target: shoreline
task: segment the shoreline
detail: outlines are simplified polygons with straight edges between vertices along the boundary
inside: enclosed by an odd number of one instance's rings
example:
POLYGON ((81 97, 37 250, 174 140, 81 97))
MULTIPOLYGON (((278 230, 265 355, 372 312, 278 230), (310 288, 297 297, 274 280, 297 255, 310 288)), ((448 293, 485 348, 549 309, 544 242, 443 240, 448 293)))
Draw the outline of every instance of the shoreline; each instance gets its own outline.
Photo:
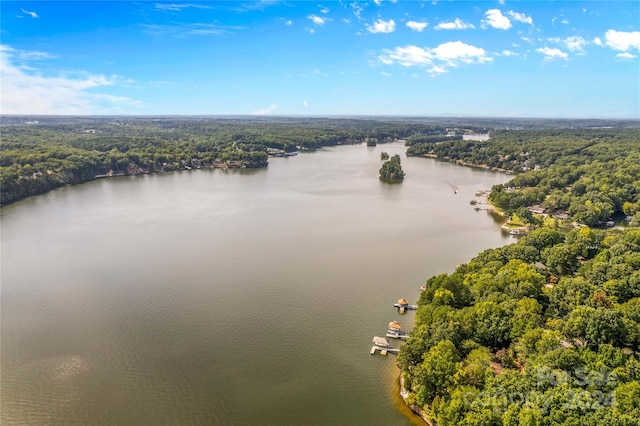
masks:
POLYGON ((413 421, 415 425, 416 424, 426 424, 429 426, 438 426, 434 423, 427 417, 427 415, 421 408, 416 405, 410 405, 406 402, 409 395, 409 391, 404 388, 404 384, 403 371, 400 369, 399 377, 396 383, 398 384, 398 390, 397 394, 403 402, 405 408, 409 409, 413 414, 409 420, 413 421), (418 417, 421 420, 417 420, 418 417))
POLYGON ((80 185, 101 179, 105 179, 121 177, 132 177, 146 175, 154 175, 168 173, 201 170, 211 170, 215 169, 228 170, 258 170, 267 168, 268 164, 258 167, 252 167, 228 165, 223 163, 221 164, 215 164, 198 167, 180 168, 165 170, 152 171, 147 169, 137 169, 130 173, 124 172, 112 172, 105 174, 98 174, 89 179, 73 183, 66 183, 58 186, 52 187, 40 192, 30 194, 17 198, 5 203, 0 203, 0 208, 4 208, 17 202, 38 196, 43 195, 60 188, 80 185))
MULTIPOLYGON (((425 411, 416 405, 408 405, 407 400, 409 393, 404 387, 403 369, 399 369, 400 373, 397 381, 398 387, 396 395, 402 402, 405 408, 409 409, 413 414, 410 418, 407 413, 402 409, 403 413, 407 414, 407 419, 414 422, 421 421, 420 424, 425 424, 429 426, 438 426, 436 423, 429 419, 425 411)), ((499 228, 504 231, 517 228, 505 228, 506 223, 508 222, 505 218, 505 213, 499 209, 498 209, 489 201, 488 194, 485 198, 486 202, 490 207, 490 213, 500 216, 503 220, 499 228)), ((480 168, 486 171, 502 172, 508 175, 514 172, 508 173, 503 170, 491 170, 483 167, 479 167, 480 168)), ((432 154, 425 154, 424 157, 428 158, 432 158, 436 160, 445 161, 432 154)), ((464 164, 457 164, 461 166, 478 167, 472 165, 464 164)), ((451 163, 455 163, 454 161, 450 161, 451 163)))

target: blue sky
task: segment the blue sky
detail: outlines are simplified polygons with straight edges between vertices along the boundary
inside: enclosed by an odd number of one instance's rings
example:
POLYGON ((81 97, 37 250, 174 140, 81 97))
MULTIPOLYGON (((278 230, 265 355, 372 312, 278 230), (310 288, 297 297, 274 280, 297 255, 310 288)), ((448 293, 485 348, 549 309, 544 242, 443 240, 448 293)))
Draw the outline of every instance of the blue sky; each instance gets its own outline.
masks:
POLYGON ((361 115, 463 115, 472 116, 640 118, 640 1, 375 1, 346 1, 253 1, 164 2, 146 1, 1 2, 0 98, 2 114, 180 114, 361 115))

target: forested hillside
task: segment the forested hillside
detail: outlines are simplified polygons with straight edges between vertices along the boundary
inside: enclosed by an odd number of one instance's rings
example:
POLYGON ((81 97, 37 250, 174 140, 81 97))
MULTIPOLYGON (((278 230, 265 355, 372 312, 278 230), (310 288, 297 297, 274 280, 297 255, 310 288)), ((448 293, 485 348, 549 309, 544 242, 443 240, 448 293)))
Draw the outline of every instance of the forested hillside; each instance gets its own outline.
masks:
POLYGON ((425 411, 428 417, 441 425, 640 425, 640 363, 637 352, 640 348, 640 229, 621 232, 575 229, 565 236, 548 228, 540 228, 516 243, 502 248, 486 250, 466 264, 459 266, 454 273, 435 276, 428 280, 420 298, 415 327, 410 338, 401 350, 398 362, 403 371, 404 386, 410 393, 407 401, 425 411))
POLYGON ((502 248, 486 250, 453 273, 430 277, 419 301, 415 329, 398 357, 410 403, 440 425, 640 425, 640 230, 632 227, 638 225, 640 208, 640 134, 639 130, 583 129, 578 130, 496 131, 488 141, 444 141, 409 143, 408 155, 428 155, 459 163, 513 171, 518 173, 511 181, 493 188, 488 199, 507 214, 529 212, 523 208, 539 204, 549 213, 561 212, 582 225, 599 225, 615 216, 629 215, 629 228, 624 231, 606 231, 583 227, 564 234, 547 227, 536 229, 517 243, 502 248))

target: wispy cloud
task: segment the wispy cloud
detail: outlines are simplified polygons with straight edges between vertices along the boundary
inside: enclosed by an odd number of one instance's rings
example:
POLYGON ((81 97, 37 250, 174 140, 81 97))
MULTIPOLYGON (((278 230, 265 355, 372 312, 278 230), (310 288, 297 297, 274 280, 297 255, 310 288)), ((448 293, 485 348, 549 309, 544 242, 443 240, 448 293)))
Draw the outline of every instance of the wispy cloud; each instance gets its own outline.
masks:
POLYGON ((457 18, 452 22, 442 22, 435 26, 434 29, 439 30, 455 30, 474 29, 475 27, 473 24, 465 22, 458 18, 457 18))
POLYGON ((414 31, 421 32, 428 26, 428 22, 408 21, 406 24, 407 27, 414 31))
POLYGON ((144 32, 151 35, 165 35, 177 37, 183 37, 196 35, 219 35, 228 34, 234 31, 243 30, 248 28, 240 26, 221 25, 206 23, 177 23, 175 24, 167 24, 163 25, 159 24, 143 24, 142 27, 144 32))
POLYGON ((353 11, 354 16, 359 20, 363 21, 366 19, 362 18, 361 14, 364 9, 364 5, 366 5, 366 3, 360 3, 356 1, 350 4, 350 5, 353 11))
POLYGON ((31 18, 39 18, 39 15, 34 11, 29 11, 21 8, 21 11, 25 14, 31 16, 31 18))
POLYGON ((391 19, 387 21, 380 19, 370 25, 367 25, 367 30, 371 33, 391 33, 395 31, 396 27, 395 20, 391 19))
POLYGON ((293 21, 291 20, 288 20, 284 21, 284 24, 287 26, 291 26, 293 23, 293 21))
POLYGON ((32 51, 12 50, 17 58, 24 60, 40 60, 56 58, 57 56, 51 54, 47 52, 37 51, 32 51))
POLYGON ((543 47, 545 48, 539 48, 535 50, 544 55, 544 61, 550 61, 556 59, 568 59, 568 54, 564 52, 559 49, 555 48, 543 47))
POLYGON ((491 62, 493 60, 484 49, 458 41, 454 41, 441 44, 434 48, 424 48, 413 45, 409 45, 404 47, 397 47, 391 50, 385 49, 378 58, 381 63, 387 65, 397 64, 406 67, 411 67, 415 66, 426 69, 428 73, 435 75, 447 72, 451 68, 455 68, 466 64, 483 63, 491 62))
POLYGON ((510 19, 502 14, 502 12, 498 9, 490 9, 485 12, 486 19, 482 21, 484 28, 489 27, 493 27, 491 28, 506 30, 512 27, 510 19))
POLYGON ((250 113, 252 115, 265 115, 270 113, 277 109, 277 104, 272 104, 267 107, 262 109, 260 109, 256 110, 250 113))
POLYGON ((513 19, 513 20, 524 23, 532 25, 533 23, 532 17, 526 15, 522 13, 516 12, 511 10, 506 13, 513 19))
POLYGON ((640 50, 640 31, 626 32, 609 29, 605 34, 605 44, 609 47, 615 50, 621 51, 625 51, 633 49, 637 49, 640 50))
POLYGON ((328 77, 329 75, 323 72, 318 69, 314 69, 313 72, 314 75, 319 75, 323 77, 328 77))
POLYGON ((581 36, 572 36, 564 39, 558 38, 548 38, 547 40, 554 43, 562 44, 571 51, 581 53, 585 53, 584 48, 590 43, 581 36))
POLYGON ((201 4, 183 3, 172 3, 174 4, 166 3, 156 3, 154 8, 158 10, 169 11, 180 11, 183 9, 191 8, 204 9, 211 9, 211 6, 201 4))
POLYGON ((303 100, 303 106, 306 108, 308 108, 309 105, 307 100, 303 100))
POLYGON ((311 16, 310 14, 307 18, 312 21, 315 25, 322 26, 326 23, 327 19, 313 14, 311 16))
POLYGON ((616 58, 620 60, 626 61, 630 61, 638 57, 637 56, 637 55, 627 52, 623 52, 616 55, 616 58))
POLYGON ((2 96, 0 100, 0 111, 5 114, 71 114, 75 115, 130 112, 138 110, 143 103, 126 97, 112 95, 107 93, 95 93, 101 88, 125 84, 130 81, 119 76, 108 76, 83 72, 75 73, 76 77, 69 77, 69 75, 45 76, 42 71, 31 64, 26 64, 22 62, 25 58, 42 58, 44 52, 39 52, 35 55, 29 55, 29 51, 22 53, 5 45, 0 45, 0 80, 2 80, 2 96))

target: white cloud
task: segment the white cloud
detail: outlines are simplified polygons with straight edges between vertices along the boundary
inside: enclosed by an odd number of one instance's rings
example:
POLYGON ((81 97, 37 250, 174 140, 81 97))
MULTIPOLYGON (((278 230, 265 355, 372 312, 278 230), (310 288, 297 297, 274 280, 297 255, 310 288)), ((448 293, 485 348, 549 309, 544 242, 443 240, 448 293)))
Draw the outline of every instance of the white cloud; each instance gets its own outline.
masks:
POLYGON ((450 42, 444 43, 433 49, 436 57, 440 60, 447 61, 451 66, 455 66, 456 62, 466 63, 481 62, 479 63, 488 62, 493 59, 487 56, 485 50, 471 45, 466 44, 460 41, 456 41, 454 42, 450 42))
POLYGON ((585 39, 579 36, 572 36, 572 37, 565 38, 564 43, 569 50, 574 51, 584 52, 584 48, 588 43, 585 39))
POLYGON ((178 4, 160 3, 156 3, 155 8, 159 10, 170 11, 179 11, 183 9, 189 8, 206 9, 211 9, 211 7, 206 5, 198 4, 194 4, 182 3, 178 4))
POLYGON ((314 34, 315 33, 315 29, 307 27, 305 27, 305 30, 311 34, 314 34))
POLYGON ((434 27, 437 30, 453 30, 460 29, 458 30, 470 29, 474 29, 475 27, 473 24, 465 22, 457 18, 452 22, 442 22, 434 27))
POLYGON ((249 114, 253 115, 265 115, 270 113, 277 109, 277 104, 271 104, 271 105, 265 108, 254 111, 249 114))
POLYGON ((605 45, 599 37, 595 37, 592 41, 592 43, 598 46, 602 47, 605 45))
POLYGON ((291 26, 293 23, 293 21, 292 20, 288 20, 283 23, 287 26, 291 26))
POLYGON ((618 31, 611 29, 605 33, 605 41, 606 45, 615 50, 624 51, 632 49, 640 49, 640 31, 628 32, 618 31))
POLYGON ((331 11, 328 8, 324 7, 321 10, 320 8, 320 13, 325 14, 329 13, 331 11))
POLYGON ((566 25, 567 25, 571 22, 565 18, 565 20, 564 18, 561 22, 561 24, 566 25))
POLYGON ((327 19, 313 14, 311 15, 309 15, 308 18, 310 20, 316 25, 320 26, 324 25, 327 19))
POLYGON ((520 22, 529 24, 533 25, 533 21, 531 17, 521 13, 510 10, 506 13, 514 20, 520 22))
POLYGON ((500 10, 496 9, 491 9, 486 11, 485 15, 486 19, 482 21, 484 27, 488 26, 494 28, 499 29, 506 30, 512 27, 511 20, 510 22, 509 18, 503 15, 500 10))
POLYGON ((575 52, 584 53, 584 47, 590 43, 583 38, 579 36, 572 36, 565 39, 555 38, 549 38, 546 40, 553 43, 562 44, 568 49, 575 52))
POLYGON ((429 49, 424 49, 413 45, 409 45, 405 47, 397 47, 392 50, 384 50, 385 55, 380 55, 379 59, 383 64, 390 65, 396 63, 406 67, 428 65, 432 63, 433 59, 433 55, 429 49))
POLYGON ((394 20, 390 19, 389 21, 385 21, 381 19, 379 19, 371 25, 367 25, 367 30, 372 33, 390 33, 395 31, 396 25, 394 20))
POLYGON ((625 60, 626 61, 635 59, 638 56, 636 55, 628 52, 624 52, 616 55, 616 59, 617 58, 621 60, 625 60))
POLYGON ((29 15, 33 18, 39 18, 39 15, 34 11, 28 11, 24 9, 21 9, 21 11, 25 14, 29 15))
POLYGON ((428 23, 426 22, 408 21, 406 24, 407 27, 414 31, 421 32, 428 26, 428 23))
POLYGON ((499 0, 499 2, 502 6, 503 5, 505 4, 505 0, 499 0))
POLYGON ((313 72, 314 75, 319 75, 324 77, 328 77, 328 74, 324 73, 318 69, 314 69, 313 72))
POLYGON ((386 72, 382 71, 381 73, 380 71, 380 74, 386 77, 390 77, 393 75, 390 73, 386 72))
POLYGON ((397 64, 407 67, 417 66, 426 69, 431 74, 438 74, 448 72, 448 68, 453 68, 467 64, 478 63, 484 63, 492 61, 492 57, 488 56, 485 50, 459 41, 454 41, 441 44, 434 48, 422 48, 414 45, 410 45, 403 47, 397 47, 391 50, 387 49, 378 58, 381 63, 387 65, 397 64))
POLYGON ((568 54, 556 48, 543 47, 545 48, 540 48, 536 49, 536 51, 544 55, 545 55, 544 61, 550 61, 557 58, 562 59, 566 59, 568 58, 568 54))
POLYGON ((427 70, 430 75, 435 77, 436 75, 448 72, 449 71, 440 66, 434 66, 427 70))
POLYGON ((500 54, 503 56, 516 56, 519 55, 515 52, 508 50, 503 50, 500 54))
POLYGON ((308 102, 306 101, 308 100, 303 100, 303 105, 306 109, 309 105, 308 102))
POLYGON ((118 76, 105 76, 101 74, 92 74, 85 72, 76 72, 74 77, 60 75, 54 76, 45 76, 41 70, 20 61, 27 59, 40 59, 44 56, 43 52, 34 52, 37 55, 30 55, 31 52, 21 52, 4 45, 0 45, 0 79, 2 83, 2 95, 0 99, 0 111, 4 114, 61 114, 78 115, 131 112, 131 108, 136 111, 142 102, 124 97, 116 96, 104 93, 95 93, 100 88, 121 85, 130 81, 118 76))

